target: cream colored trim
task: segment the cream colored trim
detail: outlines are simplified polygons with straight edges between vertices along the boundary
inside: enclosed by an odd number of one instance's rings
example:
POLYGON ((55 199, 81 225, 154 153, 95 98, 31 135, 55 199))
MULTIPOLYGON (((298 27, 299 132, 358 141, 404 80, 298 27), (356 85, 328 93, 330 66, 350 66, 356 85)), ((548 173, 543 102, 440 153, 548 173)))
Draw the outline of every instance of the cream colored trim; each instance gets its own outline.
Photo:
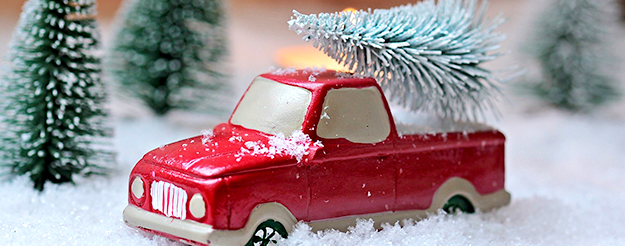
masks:
MULTIPOLYGON (((194 221, 177 219, 146 211, 135 206, 129 204, 123 212, 124 221, 130 226, 159 231, 192 241, 204 243, 210 242, 210 246, 240 246, 245 244, 251 237, 260 223, 270 219, 280 222, 290 234, 297 221, 287 208, 278 203, 273 202, 259 205, 253 210, 245 227, 239 230, 215 230, 212 226, 194 221)), ((437 212, 446 202, 450 198, 456 195, 463 195, 470 201, 477 210, 486 211, 508 204, 510 200, 510 194, 503 189, 487 195, 480 195, 469 181, 461 178, 451 178, 442 185, 436 192, 431 207, 425 210, 417 210, 379 213, 355 216, 348 216, 335 219, 308 222, 314 231, 322 230, 331 228, 346 231, 348 227, 356 225, 356 219, 374 219, 376 228, 381 228, 381 224, 400 222, 404 219, 411 218, 419 220, 437 212)))
POLYGON ((211 236, 211 245, 226 246, 238 246, 245 245, 253 235, 257 227, 263 222, 270 219, 280 222, 284 226, 288 233, 291 233, 293 227, 297 222, 296 218, 292 215, 288 209, 281 204, 273 202, 258 205, 252 212, 248 221, 245 227, 239 230, 216 230, 211 236))
POLYGON ((427 210, 415 210, 392 212, 386 212, 353 216, 349 216, 333 219, 314 221, 308 223, 311 227, 313 231, 317 231, 331 228, 346 232, 350 226, 356 226, 356 219, 373 219, 375 228, 380 229, 382 224, 400 222, 404 219, 412 218, 418 220, 425 218, 430 214, 434 214, 438 212, 450 198, 456 195, 462 195, 468 199, 477 210, 484 211, 488 211, 506 205, 510 202, 510 194, 503 189, 493 193, 485 195, 480 195, 469 181, 461 178, 454 177, 446 181, 437 191, 434 196, 432 204, 427 210))
POLYGON ((245 227, 239 230, 214 230, 212 226, 189 220, 182 220, 168 217, 155 213, 149 212, 132 205, 127 206, 123 213, 124 220, 128 225, 162 232, 191 241, 199 242, 205 244, 209 242, 211 246, 240 246, 245 244, 252 236, 255 231, 256 227, 266 220, 272 219, 281 223, 286 229, 289 234, 297 221, 287 208, 278 203, 267 203, 259 205, 253 210, 245 227))
POLYGON ((344 138, 355 143, 377 143, 386 139, 390 133, 390 125, 388 113, 386 109, 379 89, 374 86, 362 88, 346 88, 332 89, 328 91, 325 97, 320 119, 317 125, 317 135, 322 138, 333 139, 344 138))
POLYGON ((190 220, 183 220, 171 218, 144 210, 132 205, 129 205, 124 209, 123 216, 125 223, 131 226, 143 228, 162 232, 193 241, 205 243, 209 240, 209 236, 214 232, 212 226, 194 221, 190 220))

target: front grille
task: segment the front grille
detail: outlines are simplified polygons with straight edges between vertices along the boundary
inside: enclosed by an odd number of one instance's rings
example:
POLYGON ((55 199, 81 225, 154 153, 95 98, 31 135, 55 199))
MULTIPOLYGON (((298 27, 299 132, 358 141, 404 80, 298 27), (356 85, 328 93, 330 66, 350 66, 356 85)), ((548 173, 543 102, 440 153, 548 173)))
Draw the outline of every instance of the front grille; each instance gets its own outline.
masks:
POLYGON ((186 212, 187 194, 185 190, 170 183, 161 181, 153 181, 151 186, 152 208, 155 210, 161 211, 164 214, 169 217, 176 217, 182 219, 186 219, 186 212))

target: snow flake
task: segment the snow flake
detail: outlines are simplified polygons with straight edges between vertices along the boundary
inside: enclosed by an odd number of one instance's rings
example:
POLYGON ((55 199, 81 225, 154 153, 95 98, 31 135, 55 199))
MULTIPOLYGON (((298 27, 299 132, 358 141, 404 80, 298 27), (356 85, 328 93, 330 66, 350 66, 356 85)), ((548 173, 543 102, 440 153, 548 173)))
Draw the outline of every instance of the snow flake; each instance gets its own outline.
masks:
POLYGON ((322 147, 321 142, 312 143, 311 138, 300 130, 295 130, 289 137, 285 137, 283 133, 279 133, 274 136, 269 137, 268 146, 259 141, 249 141, 244 143, 246 149, 242 148, 239 155, 246 153, 245 151, 249 152, 253 155, 264 155, 273 159, 277 155, 288 155, 296 158, 300 163, 304 156, 308 154, 308 150, 312 144, 313 145, 322 147))
POLYGON ((210 129, 206 130, 202 130, 201 132, 202 136, 201 140, 203 145, 207 144, 207 143, 211 142, 211 138, 213 135, 213 131, 210 129))
POLYGON ((243 140, 241 136, 233 136, 229 138, 228 141, 232 143, 235 143, 235 141, 242 142, 240 141, 244 141, 243 140))
POLYGON ((294 67, 286 68, 280 68, 270 67, 270 73, 274 75, 289 75, 297 73, 297 69, 293 68, 294 67))
POLYGON ((365 78, 366 76, 360 74, 344 72, 337 72, 335 75, 335 77, 340 78, 365 78))
POLYGON ((310 67, 303 69, 306 72, 308 72, 315 76, 316 76, 322 73, 327 71, 327 69, 323 67, 310 67))

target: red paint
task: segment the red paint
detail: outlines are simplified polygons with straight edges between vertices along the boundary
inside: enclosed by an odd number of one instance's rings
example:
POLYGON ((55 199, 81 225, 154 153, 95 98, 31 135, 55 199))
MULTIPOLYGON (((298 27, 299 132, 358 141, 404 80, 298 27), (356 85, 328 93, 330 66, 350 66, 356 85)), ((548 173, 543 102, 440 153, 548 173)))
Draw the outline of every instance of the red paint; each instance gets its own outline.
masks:
MULTIPOLYGON (((161 214, 163 213, 152 209, 152 198, 150 195, 150 186, 153 181, 163 181, 175 184, 177 186, 186 190, 189 199, 196 193, 200 193, 204 198, 207 205, 207 215, 203 218, 196 221, 209 224, 219 228, 227 228, 228 224, 228 212, 227 199, 223 199, 227 196, 227 188, 224 179, 220 178, 208 179, 181 172, 150 161, 144 158, 135 166, 131 173, 131 180, 138 175, 144 180, 144 187, 146 187, 143 195, 147 198, 143 204, 137 204, 132 197, 132 195, 129 189, 129 203, 133 204, 145 210, 161 214)), ((187 219, 196 220, 189 212, 187 203, 187 219)))
MULTIPOLYGON (((329 89, 350 87, 359 88, 374 86, 380 88, 373 78, 336 78, 334 70, 318 74, 314 82, 307 81, 311 72, 299 71, 294 75, 262 74, 265 78, 310 90, 313 96, 303 123, 303 132, 311 137, 313 143, 319 139, 325 147, 311 146, 308 155, 299 163, 292 156, 278 155, 271 157, 260 155, 242 154, 241 149, 250 141, 268 145, 270 135, 227 123, 216 126, 209 142, 203 144, 201 135, 170 144, 147 153, 131 172, 130 181, 137 175, 141 176, 145 185, 145 200, 133 198, 129 187, 129 202, 151 212, 160 213, 151 209, 150 185, 154 179, 166 181, 187 190, 189 199, 196 193, 201 193, 207 203, 207 216, 197 221, 213 225, 215 229, 234 230, 244 227, 252 209, 258 204, 270 202, 279 202, 289 209, 298 220, 308 221, 326 219, 342 216, 392 211, 425 209, 429 207, 436 189, 451 177, 460 177, 469 180, 480 194, 488 194, 504 189, 504 135, 497 131, 487 131, 464 134, 460 133, 431 134, 398 136, 390 113, 391 132, 388 138, 380 143, 372 144, 351 143, 345 139, 321 139, 316 134, 316 124, 319 120, 324 97, 329 89)), ((188 211, 186 219, 194 219, 188 211)), ((388 104, 383 99, 387 112, 388 104)))

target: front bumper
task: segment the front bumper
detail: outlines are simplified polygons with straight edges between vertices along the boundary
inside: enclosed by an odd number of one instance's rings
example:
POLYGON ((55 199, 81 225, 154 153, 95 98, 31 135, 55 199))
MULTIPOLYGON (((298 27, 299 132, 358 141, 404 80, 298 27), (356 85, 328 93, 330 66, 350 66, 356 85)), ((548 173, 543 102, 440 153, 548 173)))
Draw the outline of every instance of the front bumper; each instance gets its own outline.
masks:
POLYGON ((137 207, 133 205, 128 205, 123 212, 123 217, 126 224, 133 227, 159 232, 173 239, 183 239, 179 241, 187 243, 191 243, 203 245, 213 245, 222 246, 235 245, 239 246, 245 244, 249 238, 245 230, 216 230, 210 225, 204 224, 190 220, 184 220, 172 218, 159 214, 150 212, 137 207))

